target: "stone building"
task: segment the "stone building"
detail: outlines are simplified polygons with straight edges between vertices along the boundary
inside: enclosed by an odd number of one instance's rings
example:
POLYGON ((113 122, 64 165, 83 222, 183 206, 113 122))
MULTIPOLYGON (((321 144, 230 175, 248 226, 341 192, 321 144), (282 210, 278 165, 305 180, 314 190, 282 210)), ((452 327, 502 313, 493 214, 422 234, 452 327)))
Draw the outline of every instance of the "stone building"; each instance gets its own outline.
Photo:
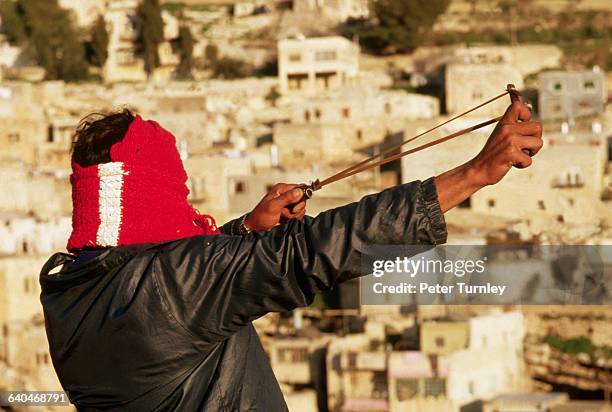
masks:
POLYGON ((278 73, 281 93, 305 92, 313 94, 324 90, 336 88, 346 84, 354 84, 359 72, 359 55, 360 49, 358 45, 340 36, 331 37, 305 38, 280 40, 278 44, 278 73))
POLYGON ((409 120, 433 118, 439 115, 439 101, 435 97, 406 92, 398 90, 381 90, 373 87, 357 86, 343 87, 337 90, 319 94, 307 99, 295 99, 291 105, 291 122, 295 124, 306 123, 328 124, 332 123, 363 124, 374 123, 385 124, 393 120, 409 120))
POLYGON ((560 133, 545 133, 546 144, 531 167, 524 171, 517 169, 512 169, 502 184, 484 188, 472 197, 471 204, 474 210, 502 216, 535 219, 539 216, 573 224, 585 223, 597 224, 609 215, 611 206, 601 202, 605 169, 607 164, 607 151, 601 137, 588 133, 574 133, 567 135, 560 133), (516 196, 521 192, 530 193, 530 196, 516 196))
POLYGON ((40 292, 40 286, 38 280, 38 271, 43 265, 46 260, 44 257, 22 256, 6 256, 0 258, 0 328, 12 322, 25 321, 29 321, 33 316, 38 315, 43 311, 39 300, 40 292))
POLYGON ((248 176, 251 172, 250 162, 243 158, 230 158, 222 156, 193 156, 184 160, 184 165, 189 178, 188 183, 190 191, 190 202, 203 213, 210 214, 216 218, 219 225, 233 217, 239 216, 237 209, 249 211, 254 207, 264 194, 258 191, 259 197, 253 202, 245 205, 235 204, 233 196, 236 190, 233 176, 248 176))
POLYGON ((580 116, 602 114, 608 95, 605 72, 599 70, 589 70, 578 72, 550 71, 539 74, 539 115, 544 120, 568 119, 572 120, 580 116))
MULTIPOLYGON (((459 114, 503 92, 507 84, 512 83, 519 90, 523 88, 523 77, 519 71, 511 65, 504 63, 497 64, 459 63, 453 63, 446 66, 445 73, 445 93, 446 111, 450 114, 459 114)), ((479 109, 475 114, 479 116, 498 116, 503 114, 510 101, 509 96, 491 103, 479 109)))
MULTIPOLYGON (((524 170, 513 168, 500 184, 486 187, 476 193, 459 207, 490 215, 515 219, 523 219, 531 223, 556 221, 574 224, 597 224, 610 215, 610 204, 600 200, 605 190, 605 170, 609 161, 606 141, 603 135, 590 132, 570 131, 566 132, 544 130, 545 144, 530 168, 524 170), (529 196, 519 195, 527 192, 529 196)), ((407 182, 437 175, 460 165, 474 157, 481 149, 492 130, 490 126, 402 159, 402 181, 407 182)), ((439 133, 447 134, 478 122, 486 118, 461 120, 439 133)), ((405 130, 408 137, 426 129, 432 122, 415 122, 405 130)))
POLYGON ((322 166, 328 164, 337 164, 349 163, 353 160, 360 159, 355 154, 353 149, 357 146, 359 139, 358 131, 350 124, 289 124, 279 123, 274 126, 273 139, 278 148, 279 164, 285 167, 298 168, 310 167, 314 165, 322 166))

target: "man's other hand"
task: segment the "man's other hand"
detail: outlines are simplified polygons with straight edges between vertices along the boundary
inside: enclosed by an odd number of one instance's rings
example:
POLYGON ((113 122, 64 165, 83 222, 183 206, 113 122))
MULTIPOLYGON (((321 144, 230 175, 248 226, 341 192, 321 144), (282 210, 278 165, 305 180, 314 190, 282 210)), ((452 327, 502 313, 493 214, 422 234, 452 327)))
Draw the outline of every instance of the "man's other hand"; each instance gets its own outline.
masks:
POLYGON ((543 146, 542 133, 542 127, 540 123, 531 121, 531 110, 521 102, 514 102, 508 109, 489 138, 481 152, 470 162, 475 177, 482 186, 496 184, 504 177, 513 166, 520 168, 529 167, 532 163, 532 158, 543 146))
POLYGON ((293 219, 301 219, 305 216, 306 210, 306 202, 301 200, 303 196, 303 191, 299 189, 297 184, 288 184, 280 183, 273 186, 270 191, 266 194, 254 209, 250 212, 245 220, 245 225, 249 230, 256 231, 267 231, 280 224, 284 224, 293 219), (290 206, 298 201, 298 205, 290 206))

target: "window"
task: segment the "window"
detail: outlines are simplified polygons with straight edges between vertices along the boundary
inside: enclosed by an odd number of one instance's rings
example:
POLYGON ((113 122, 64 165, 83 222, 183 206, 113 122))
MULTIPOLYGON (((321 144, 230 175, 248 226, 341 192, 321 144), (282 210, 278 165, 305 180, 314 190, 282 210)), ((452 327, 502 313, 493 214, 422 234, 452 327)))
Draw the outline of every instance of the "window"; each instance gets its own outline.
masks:
POLYGON ((579 167, 571 167, 559 174, 555 179, 553 183, 553 187, 560 188, 575 188, 584 186, 584 178, 581 171, 579 167))
POLYGON ((241 181, 238 181, 234 183, 234 192, 235 194, 244 193, 246 190, 246 185, 245 183, 241 181))
POLYGON ((425 378, 425 383, 424 396, 430 396, 434 397, 443 396, 446 394, 446 380, 438 378, 425 378))
POLYGON ((398 378, 396 382, 396 396, 399 401, 405 401, 413 398, 418 395, 419 389, 419 383, 417 379, 407 378, 398 378))
POLYGON ((595 82, 592 80, 585 80, 583 84, 583 89, 586 91, 594 91, 595 87, 595 82))
POLYGON ((318 61, 332 61, 336 60, 337 55, 336 51, 332 50, 327 50, 323 51, 317 51, 315 54, 315 60, 318 61))
POLYGON ((303 59, 302 58, 301 54, 297 53, 293 53, 289 55, 289 61, 292 62, 299 62, 303 59))
POLYGON ((482 92, 478 91, 473 91, 472 96, 473 99, 476 100, 482 100, 483 96, 482 92))
POLYGON ((356 131, 356 135, 357 139, 361 141, 363 138, 363 131, 360 129, 356 131))
POLYGON ((302 363, 308 361, 308 352, 306 348, 298 348, 296 349, 292 348, 280 348, 278 351, 279 361, 285 363, 302 363))
POLYGON ((553 90, 557 92, 561 92, 563 90, 563 86, 561 82, 559 81, 555 81, 553 85, 553 90))
POLYGON ((308 75, 306 74, 298 73, 300 74, 291 74, 287 75, 288 87, 291 90, 301 90, 304 84, 306 83, 308 79, 308 75))
POLYGON ((538 206, 539 210, 546 210, 545 204, 543 200, 538 200, 538 206))
POLYGON ((350 108, 344 107, 346 108, 342 108, 341 113, 343 118, 348 119, 350 116, 350 108))
POLYGON ((20 140, 20 134, 18 133, 9 133, 8 135, 8 139, 9 143, 18 143, 20 140))
POLYGON ((488 207, 491 208, 495 207, 496 204, 495 199, 489 199, 488 202, 488 207))
POLYGON ((54 129, 53 125, 49 125, 48 128, 47 138, 47 142, 51 143, 54 142, 54 129))
POLYGON ((474 395, 475 393, 475 387, 474 382, 470 380, 467 386, 468 392, 470 395, 474 395))
POLYGON ((390 115, 392 112, 392 108, 390 103, 388 102, 386 102, 384 106, 385 113, 388 115, 390 115))
POLYGON ((373 389, 372 398, 377 399, 387 399, 388 397, 387 376, 387 372, 374 372, 372 379, 373 389))
POLYGON ((445 340, 444 337, 436 337, 435 340, 435 344, 437 348, 443 348, 445 344, 445 340))
POLYGON ((316 108, 318 109, 315 109, 315 117, 316 119, 320 119, 321 117, 321 113, 320 109, 316 108))
POLYGON ((310 113, 307 109, 304 113, 304 119, 306 123, 309 123, 310 121, 310 113))
POLYGON ((270 184, 267 184, 265 188, 265 192, 267 193, 271 191, 272 190, 274 185, 270 184))

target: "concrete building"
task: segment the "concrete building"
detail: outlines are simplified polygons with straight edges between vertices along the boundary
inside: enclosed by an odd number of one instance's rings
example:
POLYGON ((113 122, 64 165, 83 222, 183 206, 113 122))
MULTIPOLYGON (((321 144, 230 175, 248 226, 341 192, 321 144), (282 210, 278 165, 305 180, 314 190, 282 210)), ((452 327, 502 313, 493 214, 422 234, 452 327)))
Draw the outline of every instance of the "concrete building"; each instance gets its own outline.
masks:
POLYGON ((588 115, 594 115, 602 113, 608 96, 608 92, 605 73, 599 69, 577 72, 553 71, 544 72, 539 75, 539 107, 540 117, 544 120, 572 120, 577 117, 588 115))
POLYGON ((280 40, 278 44, 278 70, 281 93, 304 92, 313 94, 324 90, 336 88, 346 84, 353 84, 359 72, 359 55, 360 49, 358 45, 340 36, 327 37, 292 39, 280 40))
MULTIPOLYGON (((518 90, 523 89, 523 77, 517 69, 507 63, 493 64, 452 63, 446 66, 445 75, 445 87, 446 111, 450 114, 459 114, 503 92, 509 82, 514 84, 518 90)), ((474 113, 478 116, 498 116, 503 114, 510 101, 509 97, 500 99, 485 106, 474 113)))

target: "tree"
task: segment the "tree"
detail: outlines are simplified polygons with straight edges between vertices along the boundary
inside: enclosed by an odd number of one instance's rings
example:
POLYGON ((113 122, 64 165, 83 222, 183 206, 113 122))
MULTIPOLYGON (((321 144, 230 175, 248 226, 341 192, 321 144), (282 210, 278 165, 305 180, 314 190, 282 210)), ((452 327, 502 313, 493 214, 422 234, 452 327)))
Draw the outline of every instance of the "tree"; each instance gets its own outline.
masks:
POLYGON ((17 2, 13 1, 0 1, 0 16, 2 20, 2 30, 11 44, 20 44, 27 38, 22 17, 19 12, 17 6, 17 2))
POLYGON ((229 79, 235 79, 248 77, 252 75, 253 71, 253 67, 246 62, 229 56, 224 56, 212 62, 212 69, 214 78, 229 79))
POLYGON ((439 16, 446 11, 451 0, 379 0, 373 3, 373 18, 369 20, 350 20, 345 27, 345 35, 351 36, 358 35, 361 43, 366 49, 379 54, 390 54, 400 52, 409 52, 421 45, 439 16))
POLYGON ((164 41, 164 24, 161 13, 161 8, 159 0, 143 0, 138 7, 137 12, 141 25, 141 29, 138 38, 138 43, 144 58, 146 72, 150 75, 160 64, 158 49, 160 44, 164 41))
POLYGON ((88 68, 85 56, 85 51, 78 32, 75 28, 70 13, 66 10, 60 7, 57 0, 18 0, 14 2, 9 0, 4 0, 1 7, 2 17, 9 19, 5 24, 5 29, 10 39, 21 46, 29 57, 36 63, 44 68, 48 79, 78 80, 88 78, 88 68))
POLYGON ((272 107, 276 107, 276 104, 281 95, 278 91, 277 87, 271 87, 269 91, 264 98, 272 107))
POLYGON ((87 46, 87 51, 88 61, 94 66, 99 67, 103 67, 108 57, 109 33, 106 26, 106 23, 103 16, 99 16, 91 27, 91 39, 87 46))
POLYGON ((181 79, 192 79, 193 59, 193 51, 195 40, 190 30, 187 26, 181 26, 179 30, 178 45, 180 60, 177 70, 177 77, 181 79))
POLYGON ((212 67, 217 60, 218 60, 219 54, 218 48, 216 45, 212 44, 208 44, 205 49, 205 62, 204 62, 206 67, 212 67))

